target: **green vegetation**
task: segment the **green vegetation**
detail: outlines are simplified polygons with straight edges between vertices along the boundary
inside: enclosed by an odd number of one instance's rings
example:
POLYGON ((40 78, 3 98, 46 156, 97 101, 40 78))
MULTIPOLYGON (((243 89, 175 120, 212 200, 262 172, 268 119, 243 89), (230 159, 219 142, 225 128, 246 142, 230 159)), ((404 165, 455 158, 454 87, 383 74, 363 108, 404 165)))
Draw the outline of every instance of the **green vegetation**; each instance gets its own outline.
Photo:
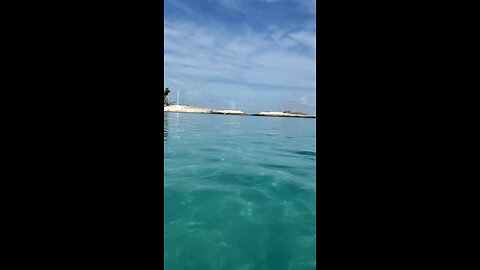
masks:
POLYGON ((168 105, 169 105, 168 100, 168 95, 170 92, 171 91, 167 88, 165 88, 164 91, 164 107, 168 105))

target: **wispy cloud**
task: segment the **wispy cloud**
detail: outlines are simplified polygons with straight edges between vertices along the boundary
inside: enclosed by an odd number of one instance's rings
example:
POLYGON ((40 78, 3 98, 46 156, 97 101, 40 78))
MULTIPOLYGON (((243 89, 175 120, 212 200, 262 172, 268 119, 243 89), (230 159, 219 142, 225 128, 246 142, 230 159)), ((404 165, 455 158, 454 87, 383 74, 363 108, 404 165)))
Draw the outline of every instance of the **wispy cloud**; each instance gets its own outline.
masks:
POLYGON ((314 14, 316 13, 316 0, 295 0, 300 6, 308 12, 314 14))
POLYGON ((166 22, 165 33, 165 58, 166 64, 177 65, 177 72, 185 72, 185 75, 211 75, 233 80, 237 83, 243 82, 252 83, 315 88, 315 52, 316 44, 315 33, 304 30, 284 30, 284 35, 278 31, 252 33, 248 31, 233 33, 217 28, 205 26, 201 27, 194 24, 177 22, 173 24, 166 22))

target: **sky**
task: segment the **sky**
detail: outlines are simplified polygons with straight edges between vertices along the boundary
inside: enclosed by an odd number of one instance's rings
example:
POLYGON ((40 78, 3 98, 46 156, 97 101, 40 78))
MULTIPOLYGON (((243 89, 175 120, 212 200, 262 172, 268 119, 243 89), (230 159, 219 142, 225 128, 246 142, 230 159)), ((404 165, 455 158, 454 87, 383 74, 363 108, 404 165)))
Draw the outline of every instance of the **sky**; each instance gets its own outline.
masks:
POLYGON ((316 7, 315 0, 164 0, 164 76, 165 86, 171 90, 170 101, 176 101, 179 89, 181 104, 218 109, 233 109, 251 113, 266 111, 290 111, 316 114, 316 7))

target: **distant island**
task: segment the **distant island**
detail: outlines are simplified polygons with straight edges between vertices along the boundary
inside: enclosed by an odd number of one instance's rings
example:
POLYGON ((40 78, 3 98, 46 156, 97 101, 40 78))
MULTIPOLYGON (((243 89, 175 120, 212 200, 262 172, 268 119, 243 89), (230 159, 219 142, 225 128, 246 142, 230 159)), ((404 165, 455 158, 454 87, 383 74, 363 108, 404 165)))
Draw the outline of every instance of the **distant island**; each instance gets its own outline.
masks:
POLYGON ((288 111, 278 112, 263 112, 252 114, 246 114, 245 112, 238 110, 220 110, 205 108, 195 107, 188 105, 178 105, 172 104, 168 102, 168 95, 170 91, 167 87, 164 90, 164 112, 170 112, 193 113, 210 114, 233 115, 244 115, 266 117, 280 117, 303 118, 316 118, 316 115, 310 115, 302 113, 288 111))

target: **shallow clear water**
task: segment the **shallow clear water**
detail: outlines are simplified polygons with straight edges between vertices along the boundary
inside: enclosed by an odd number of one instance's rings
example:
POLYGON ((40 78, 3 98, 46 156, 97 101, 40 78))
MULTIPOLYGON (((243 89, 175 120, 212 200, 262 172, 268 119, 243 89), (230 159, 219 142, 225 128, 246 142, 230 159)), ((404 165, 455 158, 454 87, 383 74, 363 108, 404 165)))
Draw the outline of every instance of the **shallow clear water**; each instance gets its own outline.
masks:
POLYGON ((223 269, 227 270, 268 269, 274 270, 291 269, 316 269, 316 119, 305 119, 165 113, 164 128, 164 199, 164 250, 165 269, 174 270, 191 269, 208 270, 223 269))

